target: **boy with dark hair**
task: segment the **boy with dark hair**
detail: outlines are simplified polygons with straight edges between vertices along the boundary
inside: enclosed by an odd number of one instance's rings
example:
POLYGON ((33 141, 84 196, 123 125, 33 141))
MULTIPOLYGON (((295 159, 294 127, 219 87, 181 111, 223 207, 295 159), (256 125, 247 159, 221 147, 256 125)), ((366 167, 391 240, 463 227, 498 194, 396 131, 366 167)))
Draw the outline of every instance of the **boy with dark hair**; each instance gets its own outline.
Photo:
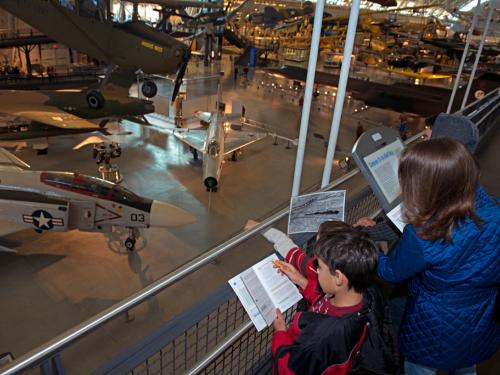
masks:
POLYGON ((362 368, 378 374, 392 374, 398 372, 398 362, 395 338, 391 332, 387 308, 383 297, 379 291, 370 285, 377 264, 378 250, 366 234, 340 222, 323 223, 318 233, 319 238, 314 247, 315 258, 307 258, 300 248, 295 247, 288 252, 286 258, 288 263, 282 262, 279 270, 299 286, 301 292, 310 304, 308 311, 296 313, 288 330, 282 314, 278 311, 274 324, 275 332, 271 349, 275 360, 275 374, 346 374, 350 368, 362 368), (295 267, 301 269, 305 274, 298 271, 295 267))

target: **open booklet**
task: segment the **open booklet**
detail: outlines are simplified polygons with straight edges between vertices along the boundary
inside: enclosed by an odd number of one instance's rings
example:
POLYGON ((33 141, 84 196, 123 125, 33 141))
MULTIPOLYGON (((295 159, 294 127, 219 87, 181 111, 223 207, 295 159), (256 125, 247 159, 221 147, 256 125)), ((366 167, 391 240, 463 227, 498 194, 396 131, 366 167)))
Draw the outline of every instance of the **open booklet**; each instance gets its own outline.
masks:
POLYGON ((273 261, 280 261, 274 253, 228 281, 254 324, 257 330, 260 331, 270 325, 276 317, 276 308, 283 312, 287 310, 299 301, 302 297, 297 288, 288 278, 287 276, 280 273, 274 266, 273 261))

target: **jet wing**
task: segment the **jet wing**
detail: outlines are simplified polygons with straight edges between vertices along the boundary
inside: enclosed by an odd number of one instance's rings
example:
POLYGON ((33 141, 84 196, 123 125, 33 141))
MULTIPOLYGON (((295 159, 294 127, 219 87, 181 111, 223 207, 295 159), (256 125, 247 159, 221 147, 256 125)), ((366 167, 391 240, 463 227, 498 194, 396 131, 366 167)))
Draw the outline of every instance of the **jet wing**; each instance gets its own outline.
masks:
POLYGON ((19 170, 20 169, 29 169, 31 165, 29 165, 14 155, 3 148, 0 148, 0 170, 13 169, 19 170))
MULTIPOLYGON (((6 236, 10 234, 16 233, 20 231, 29 229, 30 228, 25 225, 17 224, 15 224, 9 221, 0 220, 0 237, 2 237, 6 236)), ((0 251, 2 251, 1 248, 0 251)))
POLYGON ((248 131, 238 131, 231 129, 226 135, 225 139, 224 150, 225 155, 229 154, 237 150, 245 147, 266 137, 269 134, 264 132, 248 131))
POLYGON ((10 112, 11 114, 51 126, 64 129, 92 129, 99 130, 99 126, 91 122, 71 114, 58 109, 54 107, 49 110, 42 109, 34 111, 23 111, 25 110, 10 112))
POLYGON ((213 114, 212 112, 196 111, 194 115, 195 115, 195 117, 202 121, 206 123, 209 123, 213 114))
POLYGON ((185 131, 174 130, 173 133, 177 138, 191 147, 200 152, 205 153, 206 140, 207 136, 207 131, 203 129, 190 129, 185 131))

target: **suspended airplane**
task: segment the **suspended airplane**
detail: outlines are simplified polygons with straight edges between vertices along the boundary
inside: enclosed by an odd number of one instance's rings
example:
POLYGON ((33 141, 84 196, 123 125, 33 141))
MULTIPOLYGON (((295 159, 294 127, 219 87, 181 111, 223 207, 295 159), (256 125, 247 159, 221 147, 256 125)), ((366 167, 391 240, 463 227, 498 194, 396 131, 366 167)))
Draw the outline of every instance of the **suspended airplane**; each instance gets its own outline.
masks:
MULTIPOLYGON (((218 9, 223 7, 223 3, 215 3, 203 1, 189 0, 123 0, 122 3, 145 4, 152 4, 161 6, 161 9, 154 9, 161 14, 161 21, 156 25, 156 29, 161 30, 170 34, 172 33, 172 25, 169 21, 172 16, 191 19, 195 19, 199 17, 203 14, 203 9, 218 9), (193 9, 199 9, 195 15, 193 9)), ((132 18, 137 19, 138 15, 133 15, 132 18)), ((134 7, 134 12, 137 10, 134 7)))
POLYGON ((73 49, 77 50, 105 63, 107 67, 106 75, 98 87, 94 88, 87 93, 86 100, 89 107, 93 109, 101 109, 104 105, 105 99, 101 92, 111 75, 123 72, 119 76, 123 85, 128 87, 137 80, 137 75, 144 80, 141 89, 144 96, 149 98, 155 96, 157 92, 157 87, 155 83, 147 78, 149 74, 159 74, 164 75, 177 73, 175 84, 174 95, 177 94, 190 57, 190 50, 188 46, 163 32, 154 29, 140 21, 133 21, 121 24, 108 20, 104 21, 78 14, 74 11, 62 5, 56 0, 1 0, 0 6, 18 18, 31 25, 51 38, 73 49))
POLYGON ((22 91, 0 90, 0 114, 6 115, 18 121, 7 123, 0 127, 0 143, 7 141, 12 145, 12 141, 31 140, 33 147, 41 153, 46 153, 48 146, 47 137, 98 131, 106 134, 105 124, 111 119, 119 119, 130 116, 138 116, 154 112, 153 102, 127 97, 121 89, 109 84, 103 91, 108 99, 100 109, 90 109, 86 103, 86 93, 82 91, 22 91), (88 120, 99 120, 99 124, 94 123, 88 120))
POLYGON ((238 151, 247 146, 266 137, 269 133, 262 131, 247 131, 241 130, 245 125, 230 124, 232 120, 241 119, 241 115, 235 113, 225 114, 219 104, 217 112, 197 112, 196 115, 202 123, 208 124, 207 129, 176 129, 172 130, 173 134, 180 140, 188 145, 192 149, 194 160, 198 159, 198 152, 203 153, 203 182, 206 188, 207 192, 216 192, 218 188, 223 160, 225 156, 231 155, 233 160, 236 160, 236 156, 238 151))
MULTIPOLYGON (((425 44, 440 48, 440 49, 445 50, 447 55, 452 58, 459 60, 463 53, 465 46, 465 42, 461 40, 459 34, 455 33, 452 38, 441 38, 421 39, 425 44)), ((482 51, 481 57, 486 58, 499 55, 500 53, 500 48, 495 45, 487 45, 485 44, 482 51)), ((474 56, 477 52, 477 46, 472 44, 469 48, 469 52, 474 56)))
POLYGON ((119 185, 95 177, 69 172, 35 171, 29 169, 29 165, 4 149, 0 147, 0 220, 31 228, 40 233, 47 231, 67 231, 75 229, 90 232, 111 232, 114 227, 126 227, 129 231, 129 235, 124 244, 127 249, 133 250, 139 235, 139 228, 159 227, 164 228, 186 225, 197 221, 194 216, 182 209, 167 203, 142 197, 119 185))
MULTIPOLYGON (((347 89, 355 99, 364 101, 366 105, 382 108, 389 108, 398 112, 416 113, 423 117, 433 116, 446 110, 451 92, 451 89, 437 86, 417 85, 407 82, 399 82, 389 83, 381 81, 367 80, 362 77, 350 76, 347 85, 347 89)), ((475 101, 474 94, 478 89, 487 93, 499 87, 499 74, 489 73, 479 75, 473 82, 471 91, 468 98, 468 102, 475 101)), ((262 68, 263 71, 273 75, 277 74, 293 80, 306 82, 307 69, 298 66, 286 65, 278 68, 262 68)), ((337 86, 339 81, 339 74, 317 70, 315 76, 315 83, 330 86, 337 86)), ((458 89, 452 110, 459 109, 466 87, 465 85, 458 89)))
POLYGON ((264 11, 250 14, 247 16, 247 20, 254 24, 261 24, 268 28, 274 28, 278 23, 286 21, 298 17, 302 17, 314 13, 315 7, 313 3, 309 1, 305 1, 302 7, 298 8, 289 8, 281 9, 277 10, 276 8, 269 6, 264 7, 264 11))

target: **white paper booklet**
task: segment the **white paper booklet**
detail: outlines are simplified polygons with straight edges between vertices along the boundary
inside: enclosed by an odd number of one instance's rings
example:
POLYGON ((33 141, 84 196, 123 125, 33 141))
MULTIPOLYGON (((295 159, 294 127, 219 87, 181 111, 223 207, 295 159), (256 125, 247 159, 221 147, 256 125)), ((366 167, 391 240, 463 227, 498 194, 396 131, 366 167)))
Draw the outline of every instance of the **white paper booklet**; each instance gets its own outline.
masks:
POLYGON ((297 288, 288 278, 286 275, 280 274, 276 268, 274 268, 273 261, 279 261, 277 256, 273 254, 228 281, 257 329, 259 331, 271 325, 276 317, 276 307, 282 312, 287 310, 299 301, 302 297, 297 288))
POLYGON ((404 209, 402 203, 401 203, 395 207, 389 212, 387 214, 388 217, 393 223, 400 231, 401 232, 403 232, 404 228, 406 225, 403 209, 404 209))

